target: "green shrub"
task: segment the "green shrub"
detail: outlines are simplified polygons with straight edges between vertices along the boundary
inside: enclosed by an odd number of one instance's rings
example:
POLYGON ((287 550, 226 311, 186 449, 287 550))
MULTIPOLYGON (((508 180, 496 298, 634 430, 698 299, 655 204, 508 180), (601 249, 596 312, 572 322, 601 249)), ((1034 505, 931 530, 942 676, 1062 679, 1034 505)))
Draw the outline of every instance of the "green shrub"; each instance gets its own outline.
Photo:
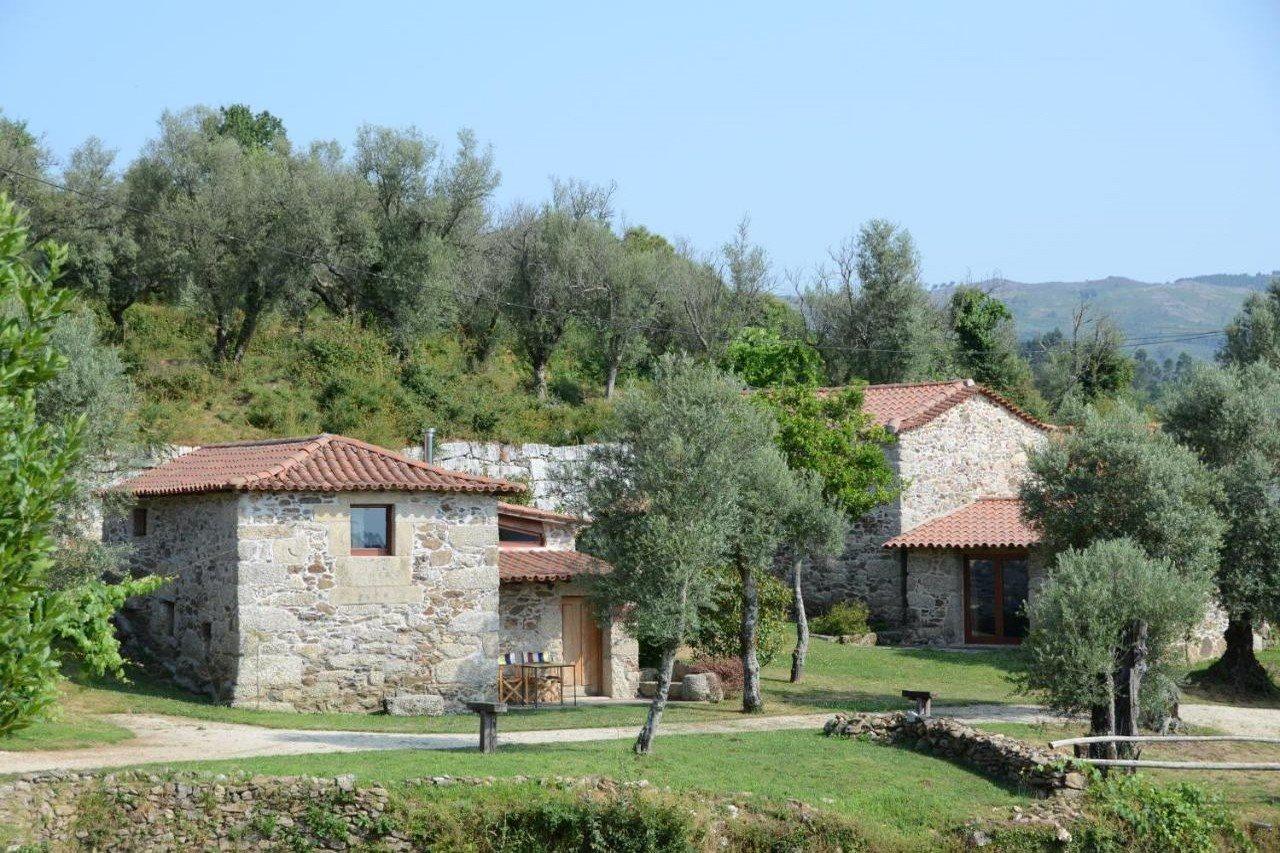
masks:
POLYGON ((866 634, 869 630, 868 620, 870 608, 863 602, 857 599, 837 602, 824 614, 814 618, 811 622, 810 627, 814 633, 833 636, 866 634))
MULTIPOLYGON (((731 658, 740 654, 741 582, 736 570, 730 566, 717 570, 720 589, 716 596, 714 609, 703 614, 700 634, 691 644, 698 657, 717 658, 731 658)), ((790 637, 790 612, 792 593, 788 586, 772 575, 761 572, 758 576, 759 601, 758 652, 761 665, 769 665, 790 637)))
POLYGON ((1143 775, 1113 774, 1092 783, 1087 794, 1088 821, 1075 829, 1071 849, 1101 853, 1160 853, 1167 851, 1186 853, 1210 853, 1221 850, 1250 850, 1252 846, 1235 821, 1221 798, 1193 784, 1159 785, 1143 775))

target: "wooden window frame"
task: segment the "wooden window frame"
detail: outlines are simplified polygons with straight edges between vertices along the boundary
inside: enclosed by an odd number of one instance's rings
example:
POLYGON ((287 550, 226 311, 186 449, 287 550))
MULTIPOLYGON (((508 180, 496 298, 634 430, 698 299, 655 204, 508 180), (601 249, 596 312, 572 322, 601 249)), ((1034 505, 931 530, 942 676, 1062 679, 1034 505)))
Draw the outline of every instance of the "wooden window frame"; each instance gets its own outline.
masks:
POLYGON ((395 552, 394 521, 395 521, 394 504, 352 504, 349 510, 366 509, 381 509, 385 511, 386 525, 386 548, 356 548, 353 541, 350 551, 351 556, 393 556, 395 552))
POLYGON ((498 519, 499 535, 499 547, 503 549, 518 549, 541 548, 546 546, 545 526, 541 521, 500 514, 498 519), (521 533, 532 534, 538 537, 536 542, 501 541, 501 532, 503 528, 521 533))
POLYGON ((1030 580, 1030 551, 1006 551, 982 551, 966 552, 962 553, 963 573, 962 579, 963 591, 964 640, 967 645, 1017 646, 1023 642, 1023 638, 1004 636, 1003 580, 1004 570, 1003 563, 1007 560, 1022 560, 1028 562, 1028 580, 1030 580), (976 636, 972 629, 972 615, 970 597, 970 566, 972 560, 990 560, 997 564, 993 596, 998 605, 995 610, 996 628, 996 636, 976 636))
POLYGON ((133 507, 131 513, 131 535, 135 538, 139 538, 147 536, 149 531, 149 517, 148 508, 144 507, 133 507))

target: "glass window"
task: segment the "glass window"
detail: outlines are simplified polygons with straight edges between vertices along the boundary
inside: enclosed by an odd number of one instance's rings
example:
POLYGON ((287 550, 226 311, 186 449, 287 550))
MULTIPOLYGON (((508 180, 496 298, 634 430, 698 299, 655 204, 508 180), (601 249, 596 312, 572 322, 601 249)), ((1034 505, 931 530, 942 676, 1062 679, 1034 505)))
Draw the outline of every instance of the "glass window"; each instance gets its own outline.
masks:
POLYGON ((384 505, 375 506, 351 506, 351 554, 356 555, 387 555, 392 553, 392 538, 391 534, 392 507, 384 505))
POLYGON ((542 538, 541 533, 532 530, 513 527, 507 524, 499 524, 499 543, 512 543, 538 546, 542 544, 542 538))
POLYGON ((146 508, 140 507, 135 507, 132 511, 132 536, 137 537, 146 536, 148 527, 148 513, 146 508))

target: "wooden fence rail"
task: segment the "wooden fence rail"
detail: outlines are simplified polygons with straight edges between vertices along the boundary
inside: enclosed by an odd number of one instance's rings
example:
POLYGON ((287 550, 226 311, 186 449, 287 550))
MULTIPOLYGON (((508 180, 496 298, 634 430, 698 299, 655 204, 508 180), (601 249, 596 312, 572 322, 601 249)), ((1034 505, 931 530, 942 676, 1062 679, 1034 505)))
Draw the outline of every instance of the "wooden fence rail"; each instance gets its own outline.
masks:
MULTIPOLYGON (((1213 762, 1091 758, 1078 756, 1073 760, 1098 766, 1138 768, 1201 770, 1280 771, 1280 762, 1213 762)), ((1191 735, 1113 736, 1105 735, 1071 738, 1051 741, 1049 745, 1055 749, 1070 745, 1077 746, 1098 743, 1127 742, 1154 742, 1161 743, 1184 742, 1238 742, 1280 744, 1280 738, 1254 736, 1208 735, 1195 736, 1191 735)))

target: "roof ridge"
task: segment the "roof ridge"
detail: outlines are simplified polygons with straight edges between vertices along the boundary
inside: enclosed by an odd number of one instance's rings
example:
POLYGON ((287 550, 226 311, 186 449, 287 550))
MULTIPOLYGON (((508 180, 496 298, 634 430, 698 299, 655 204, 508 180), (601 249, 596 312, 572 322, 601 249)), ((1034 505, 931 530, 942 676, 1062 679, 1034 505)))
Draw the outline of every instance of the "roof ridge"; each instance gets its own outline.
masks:
POLYGON ((283 444, 311 442, 328 434, 322 433, 308 436, 258 439, 248 439, 229 442, 222 442, 197 445, 195 449, 238 447, 261 446, 271 446, 283 444))
POLYGON ((296 451, 283 461, 275 464, 264 470, 248 476, 233 479, 233 483, 237 486, 245 486, 258 482, 276 477, 285 472, 308 460, 316 450, 332 442, 337 436, 327 433, 323 433, 308 440, 296 451))
POLYGON ((971 378, 955 378, 944 380, 933 380, 910 382, 869 384, 863 387, 864 391, 872 388, 883 389, 941 386, 956 386, 961 387, 978 383, 971 378))
POLYGON ((353 445, 378 454, 389 457, 413 467, 440 475, 444 475, 477 482, 488 482, 496 480, 503 482, 501 478, 487 477, 454 470, 413 458, 391 449, 377 445, 352 437, 340 435, 331 435, 330 438, 353 445))

